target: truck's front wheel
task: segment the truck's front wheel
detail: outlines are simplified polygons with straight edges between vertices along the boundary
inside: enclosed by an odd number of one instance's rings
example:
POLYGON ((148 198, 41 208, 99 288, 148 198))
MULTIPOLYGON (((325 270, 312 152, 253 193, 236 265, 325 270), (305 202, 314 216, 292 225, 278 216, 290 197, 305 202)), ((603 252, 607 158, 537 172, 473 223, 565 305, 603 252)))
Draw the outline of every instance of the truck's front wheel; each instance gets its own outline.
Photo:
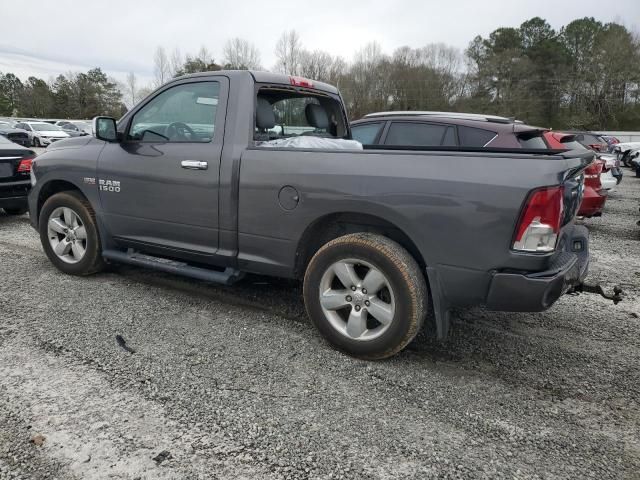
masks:
POLYGON ((78 193, 71 191, 57 193, 47 199, 42 208, 39 219, 39 230, 42 246, 49 259, 57 268, 65 273, 75 275, 87 275, 101 270, 104 266, 94 211, 88 201, 78 193))
POLYGON ((366 359, 382 359, 393 355, 401 350, 415 337, 423 323, 428 303, 426 283, 418 265, 412 256, 397 243, 381 235, 366 233, 358 233, 344 236, 328 242, 314 255, 307 268, 304 281, 304 296, 306 308, 310 318, 325 338, 335 347, 351 355, 366 359))

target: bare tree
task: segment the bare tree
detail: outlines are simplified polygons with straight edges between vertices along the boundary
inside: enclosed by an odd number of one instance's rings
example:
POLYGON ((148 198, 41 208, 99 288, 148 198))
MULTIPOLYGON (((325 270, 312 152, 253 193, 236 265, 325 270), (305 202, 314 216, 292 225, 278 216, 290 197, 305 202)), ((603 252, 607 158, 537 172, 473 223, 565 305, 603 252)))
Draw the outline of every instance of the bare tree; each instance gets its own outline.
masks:
POLYGON ((200 49, 196 57, 196 60, 198 60, 202 62, 202 64, 206 65, 213 64, 214 60, 213 56, 209 50, 203 45, 200 49))
POLYGON ((463 59, 463 55, 457 48, 449 46, 443 43, 428 44, 417 51, 421 63, 443 74, 452 75, 458 74, 462 69, 463 59))
POLYGON ((184 63, 184 59, 180 50, 178 47, 175 47, 171 55, 170 62, 170 76, 176 76, 176 74, 182 67, 184 63))
POLYGON ((304 50, 300 52, 299 68, 299 72, 302 76, 327 82, 331 81, 332 73, 332 69, 334 61, 333 57, 329 54, 323 51, 317 50, 311 52, 304 50))
POLYGON ((303 49, 299 35, 295 30, 283 32, 276 45, 275 54, 278 60, 275 69, 282 73, 294 75, 300 75, 300 62, 303 49))
POLYGON ((129 72, 126 77, 125 86, 125 100, 129 107, 131 107, 135 105, 138 99, 137 94, 138 94, 137 87, 137 78, 133 72, 129 72))
POLYGON ((158 46, 155 52, 154 57, 154 82, 156 87, 160 86, 170 79, 171 75, 169 61, 165 50, 162 46, 158 46))
POLYGON ((236 69, 256 70, 261 68, 260 63, 260 54, 257 48, 249 42, 240 38, 234 38, 227 41, 224 47, 223 54, 223 63, 225 68, 236 69))

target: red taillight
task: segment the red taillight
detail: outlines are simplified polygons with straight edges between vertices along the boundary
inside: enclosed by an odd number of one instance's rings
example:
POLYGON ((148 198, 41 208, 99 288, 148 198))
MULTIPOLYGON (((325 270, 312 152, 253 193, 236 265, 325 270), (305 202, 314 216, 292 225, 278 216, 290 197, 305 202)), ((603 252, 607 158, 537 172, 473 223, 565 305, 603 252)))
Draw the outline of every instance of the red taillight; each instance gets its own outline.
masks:
POLYGON ((540 188, 530 193, 517 226, 513 249, 530 252, 549 252, 554 250, 561 225, 563 213, 563 203, 564 187, 560 186, 540 188))
POLYGON ((596 189, 600 189, 601 185, 600 176, 603 171, 603 165, 602 161, 596 160, 588 166, 585 170, 585 176, 584 174, 585 181, 585 185, 596 189))
POLYGON ((31 171, 32 163, 33 158, 28 158, 26 159, 22 159, 19 163, 17 171, 19 173, 28 173, 31 171))
POLYGON ((312 81, 302 77, 292 76, 291 75, 290 80, 291 85, 300 87, 313 88, 314 86, 312 81))

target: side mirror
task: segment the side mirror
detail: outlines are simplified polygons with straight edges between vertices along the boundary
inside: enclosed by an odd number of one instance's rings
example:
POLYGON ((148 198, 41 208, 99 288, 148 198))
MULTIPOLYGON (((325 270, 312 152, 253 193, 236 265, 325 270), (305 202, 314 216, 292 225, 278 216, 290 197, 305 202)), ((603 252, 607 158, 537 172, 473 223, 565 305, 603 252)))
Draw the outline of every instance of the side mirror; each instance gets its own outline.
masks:
POLYGON ((116 121, 114 118, 108 117, 101 116, 93 118, 93 131, 96 138, 102 140, 109 142, 117 142, 118 140, 116 121))

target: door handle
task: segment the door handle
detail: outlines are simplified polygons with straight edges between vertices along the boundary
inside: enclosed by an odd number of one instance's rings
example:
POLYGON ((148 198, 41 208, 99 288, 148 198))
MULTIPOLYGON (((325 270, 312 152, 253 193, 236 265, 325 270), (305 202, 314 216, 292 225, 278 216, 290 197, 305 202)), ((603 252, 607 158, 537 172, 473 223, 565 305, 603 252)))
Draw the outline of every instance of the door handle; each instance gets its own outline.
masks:
POLYGON ((183 160, 181 163, 181 167, 186 169, 203 170, 209 169, 208 168, 208 162, 204 161, 190 160, 183 160))

